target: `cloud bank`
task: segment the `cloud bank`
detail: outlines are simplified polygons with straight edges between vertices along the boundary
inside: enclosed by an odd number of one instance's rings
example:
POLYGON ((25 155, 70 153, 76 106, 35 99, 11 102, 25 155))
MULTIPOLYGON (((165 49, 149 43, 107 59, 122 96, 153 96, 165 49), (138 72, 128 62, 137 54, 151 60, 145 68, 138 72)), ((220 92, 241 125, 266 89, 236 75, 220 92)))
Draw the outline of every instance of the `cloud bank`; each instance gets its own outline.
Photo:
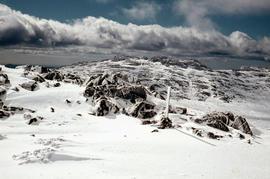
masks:
POLYGON ((192 27, 177 27, 167 28, 156 25, 148 25, 142 26, 131 24, 125 25, 103 18, 88 17, 75 20, 71 23, 62 23, 52 20, 42 19, 24 14, 18 11, 13 10, 4 5, 0 4, 0 46, 22 46, 54 48, 64 49, 67 51, 80 51, 86 53, 104 53, 117 54, 125 52, 130 52, 139 54, 143 53, 156 53, 175 56, 219 55, 240 56, 260 56, 265 58, 269 58, 270 52, 269 46, 270 42, 270 38, 266 37, 259 41, 254 40, 246 34, 238 31, 234 32, 230 35, 226 36, 214 30, 202 31, 192 27))

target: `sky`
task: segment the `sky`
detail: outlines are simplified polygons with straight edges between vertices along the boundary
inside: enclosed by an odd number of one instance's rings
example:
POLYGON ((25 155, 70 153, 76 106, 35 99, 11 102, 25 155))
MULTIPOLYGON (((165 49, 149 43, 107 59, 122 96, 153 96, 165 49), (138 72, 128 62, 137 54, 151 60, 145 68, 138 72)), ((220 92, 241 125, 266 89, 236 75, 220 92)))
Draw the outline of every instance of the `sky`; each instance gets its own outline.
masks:
POLYGON ((270 0, 154 0, 150 1, 142 0, 50 0, 43 1, 30 0, 0 0, 0 63, 14 63, 23 64, 28 63, 57 65, 68 64, 98 58, 109 58, 115 55, 124 55, 147 56, 162 55, 186 58, 209 58, 215 57, 221 59, 245 59, 259 61, 269 61, 270 57, 270 6, 270 0))

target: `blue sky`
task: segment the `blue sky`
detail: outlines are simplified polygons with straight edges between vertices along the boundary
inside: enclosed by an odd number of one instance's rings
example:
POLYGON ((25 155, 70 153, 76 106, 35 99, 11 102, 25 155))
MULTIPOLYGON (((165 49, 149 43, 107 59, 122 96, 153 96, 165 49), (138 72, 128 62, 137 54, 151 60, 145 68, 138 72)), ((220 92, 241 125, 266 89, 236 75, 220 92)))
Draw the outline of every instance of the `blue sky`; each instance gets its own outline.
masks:
POLYGON ((5 63, 15 58, 32 59, 38 57, 42 60, 51 58, 60 59, 59 63, 63 63, 66 53, 70 59, 68 63, 73 62, 76 58, 85 59, 98 56, 102 58, 107 56, 124 54, 131 55, 164 55, 186 57, 221 56, 237 58, 270 60, 270 54, 270 7, 270 0, 264 0, 153 0, 149 1, 143 0, 50 0, 43 1, 32 0, 0 0, 0 48, 2 45, 0 62, 5 63))

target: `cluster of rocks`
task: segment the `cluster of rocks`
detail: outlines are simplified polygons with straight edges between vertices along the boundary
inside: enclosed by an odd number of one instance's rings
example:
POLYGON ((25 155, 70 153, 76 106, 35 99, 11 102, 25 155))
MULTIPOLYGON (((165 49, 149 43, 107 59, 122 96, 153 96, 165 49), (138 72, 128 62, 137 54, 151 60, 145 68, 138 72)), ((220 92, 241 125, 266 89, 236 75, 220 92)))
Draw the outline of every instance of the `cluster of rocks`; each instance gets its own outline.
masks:
MULTIPOLYGON (((158 122, 153 119, 158 114, 162 114, 163 108, 157 107, 157 105, 152 102, 147 100, 147 95, 154 95, 153 93, 133 78, 119 72, 118 73, 106 74, 108 73, 92 75, 88 81, 84 94, 87 100, 91 100, 96 106, 95 111, 91 114, 99 116, 103 116, 107 115, 111 113, 121 113, 138 118, 142 119, 142 124, 153 124, 158 122)), ((243 133, 253 135, 253 134, 245 118, 233 114, 229 112, 216 112, 214 113, 208 114, 200 119, 196 119, 195 122, 200 124, 204 124, 211 127, 227 132, 232 128, 242 131, 243 133)), ((161 129, 170 128, 174 127, 173 123, 170 119, 162 116, 159 120, 158 128, 161 129)), ((205 132, 198 130, 194 130, 195 134, 203 137, 203 132, 208 138, 219 139, 223 137, 212 132, 205 132)), ((187 113, 187 108, 174 107, 170 106, 169 111, 171 113, 186 115, 187 113)))
POLYGON ((21 86, 26 89, 32 91, 34 91, 32 89, 37 87, 37 83, 41 83, 46 82, 46 80, 52 81, 56 81, 58 82, 53 85, 55 87, 59 87, 60 85, 59 81, 60 82, 71 83, 81 85, 84 83, 84 80, 83 80, 77 75, 69 73, 65 74, 64 74, 59 71, 55 69, 50 69, 46 67, 40 66, 30 66, 28 65, 24 67, 24 75, 26 76, 30 74, 28 73, 35 72, 36 72, 34 78, 31 79, 34 81, 32 81, 27 84, 22 84, 21 86))
POLYGON ((119 73, 115 73, 110 75, 108 74, 99 74, 91 76, 87 83, 86 88, 83 95, 87 98, 91 97, 91 98, 96 105, 96 110, 94 113, 95 115, 100 116, 106 115, 110 112, 116 113, 121 112, 127 115, 130 115, 138 118, 145 119, 154 117, 157 113, 155 110, 155 104, 147 101, 147 95, 151 93, 145 87, 134 81, 134 78, 129 77, 124 74, 119 73), (120 100, 121 101, 125 104, 121 104, 120 100))
POLYGON ((204 116, 200 119, 196 119, 195 122, 201 124, 206 124, 206 125, 223 131, 228 132, 230 131, 230 127, 231 127, 238 130, 246 134, 253 135, 253 134, 248 123, 246 119, 240 116, 234 115, 233 113, 229 112, 214 112, 204 116))

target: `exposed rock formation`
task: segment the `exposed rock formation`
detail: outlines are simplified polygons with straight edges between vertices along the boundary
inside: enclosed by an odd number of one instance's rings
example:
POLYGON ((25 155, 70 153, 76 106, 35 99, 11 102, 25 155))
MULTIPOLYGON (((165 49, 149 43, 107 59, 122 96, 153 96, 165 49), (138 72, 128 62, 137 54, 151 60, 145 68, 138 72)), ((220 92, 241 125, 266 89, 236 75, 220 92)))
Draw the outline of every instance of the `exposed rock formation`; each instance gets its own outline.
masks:
POLYGON ((202 124, 203 123, 211 127, 227 132, 229 131, 229 127, 242 131, 244 133, 248 134, 253 135, 248 123, 247 123, 246 119, 240 116, 235 116, 233 113, 229 112, 214 112, 204 116, 202 119, 197 119, 194 121, 200 124, 202 124))
POLYGON ((141 101, 141 102, 136 103, 133 108, 132 112, 129 114, 132 115, 134 117, 139 117, 137 118, 145 119, 154 117, 157 113, 154 111, 155 105, 155 104, 145 101, 141 101))
POLYGON ((64 77, 59 71, 53 71, 48 73, 47 73, 44 78, 48 80, 54 80, 61 81, 65 78, 64 77))
POLYGON ((5 85, 10 83, 9 79, 7 74, 4 74, 0 73, 0 85, 5 85))
POLYGON ((170 128, 174 127, 173 126, 171 119, 170 119, 167 117, 162 117, 161 121, 160 119, 160 124, 158 128, 161 129, 170 128))
POLYGON ((42 76, 38 75, 34 78, 33 79, 34 81, 42 83, 46 81, 45 80, 42 76))
POLYGON ((38 87, 36 82, 34 81, 29 81, 31 82, 27 82, 20 85, 21 87, 27 90, 32 91, 33 91, 38 87))
POLYGON ((104 97, 103 97, 97 100, 97 102, 96 106, 97 106, 96 112, 95 115, 99 116, 103 116, 109 114, 109 112, 113 112, 114 114, 119 112, 119 107, 109 101, 104 97))

